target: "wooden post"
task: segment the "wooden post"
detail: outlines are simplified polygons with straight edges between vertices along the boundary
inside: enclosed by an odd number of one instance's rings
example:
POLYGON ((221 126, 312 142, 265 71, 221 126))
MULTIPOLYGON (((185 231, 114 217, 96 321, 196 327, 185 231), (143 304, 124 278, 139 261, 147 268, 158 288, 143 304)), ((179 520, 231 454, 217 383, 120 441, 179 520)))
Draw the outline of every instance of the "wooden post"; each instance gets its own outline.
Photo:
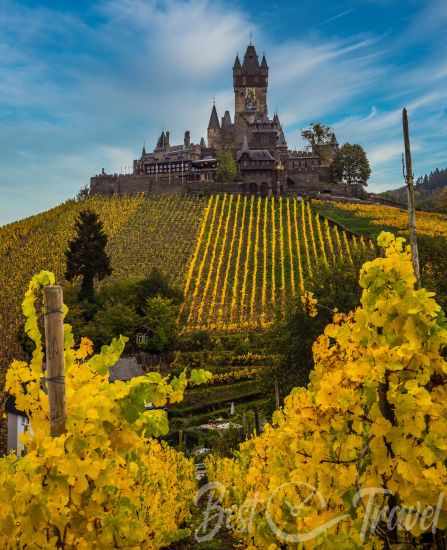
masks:
POLYGON ((254 418, 256 435, 259 436, 261 432, 261 429, 259 415, 258 410, 256 407, 254 410, 254 418))
POLYGON ((410 244, 412 255, 413 268, 416 279, 417 288, 421 287, 419 259, 416 230, 416 214, 414 188, 414 181, 410 143, 409 130, 408 115, 405 107, 402 114, 403 122, 403 130, 405 153, 405 178, 407 186, 408 196, 408 214, 409 224, 410 244))
POLYGON ((275 377, 275 384, 274 382, 275 388, 275 399, 276 409, 279 409, 280 407, 280 402, 279 387, 277 377, 275 377))
POLYGON ((59 436, 65 432, 66 413, 65 400, 64 359, 64 338, 63 315, 63 294, 62 289, 59 285, 44 286, 45 324, 46 358, 46 379, 48 391, 50 420, 50 430, 51 436, 55 437, 59 436))

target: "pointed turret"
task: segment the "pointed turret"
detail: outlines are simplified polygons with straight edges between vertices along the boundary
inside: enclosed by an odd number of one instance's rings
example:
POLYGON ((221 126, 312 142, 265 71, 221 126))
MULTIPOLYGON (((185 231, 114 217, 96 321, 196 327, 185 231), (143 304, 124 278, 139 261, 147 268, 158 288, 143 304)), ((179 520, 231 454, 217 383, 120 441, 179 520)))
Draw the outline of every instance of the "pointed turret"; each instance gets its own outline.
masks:
POLYGON ((223 118, 222 116, 222 125, 221 123, 222 128, 230 128, 232 125, 231 116, 229 111, 227 110, 226 109, 224 116, 223 118))
POLYGON ((164 149, 166 140, 164 131, 163 131, 159 138, 157 142, 156 148, 159 149, 164 149))
POLYGON ((266 60, 265 53, 262 58, 261 64, 261 68, 267 70, 268 70, 268 65, 266 60))
POLYGON ((190 147, 191 143, 190 132, 191 131, 187 130, 184 135, 184 147, 186 148, 190 147))
POLYGON ((281 128, 279 136, 279 145, 284 146, 288 145, 287 144, 283 130, 281 128))
POLYGON ((208 127, 208 130, 213 129, 211 130, 216 130, 220 129, 219 119, 218 117, 217 110, 215 105, 214 103, 212 110, 208 127))
POLYGON ((254 45, 250 44, 247 48, 244 58, 244 63, 243 61, 242 69, 245 74, 255 74, 259 72, 260 67, 257 53, 254 45))
POLYGON ((277 113, 275 112, 273 119, 273 123, 277 125, 280 125, 279 117, 277 113))
POLYGON ((201 137, 200 144, 200 146, 202 149, 207 147, 206 146, 206 145, 204 137, 201 137))
POLYGON ((241 65, 239 57, 239 56, 237 53, 233 67, 233 71, 237 71, 241 70, 241 65))
POLYGON ((144 158, 146 155, 145 142, 142 149, 141 158, 144 158))

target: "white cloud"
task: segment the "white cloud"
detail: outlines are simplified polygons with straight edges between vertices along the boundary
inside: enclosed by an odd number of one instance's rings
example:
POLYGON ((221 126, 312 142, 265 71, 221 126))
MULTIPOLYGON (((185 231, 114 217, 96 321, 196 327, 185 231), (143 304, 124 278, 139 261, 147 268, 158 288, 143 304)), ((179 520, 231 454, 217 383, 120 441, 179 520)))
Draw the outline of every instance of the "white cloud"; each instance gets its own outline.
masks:
POLYGON ((142 36, 146 54, 152 54, 162 70, 187 80, 212 76, 219 73, 220 69, 233 61, 236 51, 244 46, 249 34, 255 27, 243 12, 236 10, 229 10, 220 3, 209 0, 199 0, 162 2, 137 0, 112 0, 104 5, 103 10, 110 18, 108 25, 109 29, 127 27, 128 31, 137 33, 142 36))
MULTIPOLYGON (((446 137, 447 69, 445 63, 445 46, 439 47, 437 55, 409 66, 395 66, 393 60, 403 43, 389 37, 366 35, 342 37, 320 35, 313 31, 299 39, 279 42, 271 37, 267 15, 265 27, 257 26, 245 10, 213 0, 107 0, 90 4, 88 15, 100 16, 95 18, 77 16, 58 10, 1 0, 0 16, 0 150, 2 169, 1 189, 19 189, 23 208, 15 201, 15 218, 33 207, 40 209, 45 197, 49 206, 58 197, 71 196, 102 168, 113 171, 131 163, 145 141, 150 150, 162 129, 171 129, 172 141, 182 142, 184 130, 190 129, 196 143, 206 132, 213 95, 221 117, 227 108, 233 115, 233 98, 231 70, 236 52, 244 53, 250 31, 254 33, 259 53, 265 48, 270 68, 270 111, 278 110, 291 146, 299 145, 299 128, 318 119, 333 123, 340 140, 362 143, 370 154, 374 172, 373 186, 400 180, 399 144, 401 140, 400 103, 408 105, 414 138, 416 166, 422 170, 445 157, 442 145, 446 137), (40 201, 32 201, 37 188, 40 201)), ((434 0, 425 23, 433 28, 443 20, 445 2, 434 0)), ((408 39, 418 39, 414 30, 408 39)))

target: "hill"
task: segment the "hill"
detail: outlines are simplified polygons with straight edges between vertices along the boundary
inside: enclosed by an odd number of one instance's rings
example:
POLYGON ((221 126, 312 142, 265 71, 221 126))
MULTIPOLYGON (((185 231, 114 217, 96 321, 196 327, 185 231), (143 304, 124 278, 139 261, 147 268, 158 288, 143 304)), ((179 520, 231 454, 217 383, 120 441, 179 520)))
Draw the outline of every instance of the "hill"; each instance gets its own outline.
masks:
MULTIPOLYGON (((393 207, 378 204, 314 201, 313 206, 318 212, 346 228, 350 231, 374 238, 384 229, 408 237, 408 213, 405 208, 393 207)), ((429 237, 440 237, 447 238, 447 216, 441 213, 418 211, 416 217, 416 222, 418 235, 429 237)))
POLYGON ((296 198, 266 198, 236 195, 216 195, 209 199, 192 259, 186 277, 184 290, 186 298, 183 316, 187 330, 204 329, 233 330, 263 328, 272 322, 276 309, 282 308, 304 288, 306 280, 315 276, 322 265, 330 266, 336 261, 352 261, 352 255, 355 250, 368 246, 366 242, 316 214, 308 202, 300 201, 296 198))
POLYGON ((81 210, 88 208, 97 212, 109 237, 108 252, 111 256, 113 271, 112 279, 134 276, 146 276, 154 266, 164 272, 172 283, 184 287, 186 299, 183 315, 187 330, 202 329, 232 329, 264 327, 272 320, 275 310, 296 294, 306 278, 312 276, 321 260, 328 264, 343 256, 348 262, 352 247, 366 246, 361 241, 316 215, 308 204, 291 198, 260 198, 232 195, 217 195, 206 198, 171 195, 165 196, 108 198, 95 197, 82 201, 69 201, 46 212, 0 228, 0 257, 2 350, 17 351, 16 339, 21 299, 32 274, 44 269, 53 271, 59 281, 63 282, 64 268, 64 250, 73 234, 75 219, 81 210))
MULTIPOLYGON (((384 228, 405 234, 407 215, 406 210, 380 205, 313 201, 312 206, 295 198, 267 198, 237 195, 216 195, 208 197, 163 196, 107 198, 92 197, 82 201, 69 201, 48 211, 0 228, 0 358, 4 368, 12 357, 19 355, 17 336, 21 316, 20 303, 31 275, 42 269, 52 270, 63 284, 64 252, 68 241, 73 235, 75 219, 82 209, 88 208, 97 212, 109 237, 108 250, 111 257, 113 270, 112 280, 132 276, 143 277, 154 267, 163 271, 172 282, 182 287, 186 298, 181 317, 185 330, 238 331, 264 328, 270 324, 278 308, 282 308, 304 287, 306 279, 316 275, 322 264, 330 265, 337 261, 349 261, 355 250, 370 245, 355 234, 373 238, 384 228)), ((447 220, 442 214, 418 212, 418 234, 447 237, 447 220)))
MULTIPOLYGON (((112 279, 146 276, 155 267, 164 272, 171 282, 182 287, 186 298, 180 317, 185 333, 199 329, 217 333, 223 353, 215 357, 210 349, 203 366, 215 368, 220 373, 215 386, 184 403, 185 412, 201 415, 225 409, 228 402, 257 401, 262 397, 256 383, 259 373, 272 364, 272 358, 262 355, 259 365, 252 363, 253 354, 263 353, 259 344, 249 344, 246 350, 235 351, 225 340, 225 333, 263 330, 271 323, 277 310, 283 308, 304 288, 306 279, 317 276, 321 265, 331 266, 337 261, 351 261, 355 251, 367 247, 369 243, 321 217, 306 203, 293 198, 265 198, 237 195, 215 195, 208 198, 171 195, 165 196, 107 198, 94 197, 81 201, 69 201, 46 212, 0 228, 0 299, 2 306, 0 314, 0 360, 3 373, 13 357, 20 357, 18 334, 21 322, 20 303, 31 276, 42 269, 53 271, 60 282, 64 285, 65 249, 74 232, 74 222, 80 211, 87 208, 97 212, 109 237, 108 247, 113 269, 112 279)), ((199 359, 184 353, 178 362, 187 365, 199 359)))
MULTIPOLYGON (((421 209, 446 212, 447 208, 447 197, 446 193, 447 183, 447 169, 441 170, 437 169, 429 174, 418 178, 415 184, 415 192, 416 206, 421 209)), ((399 188, 381 193, 383 197, 394 201, 403 205, 407 205, 407 188, 404 186, 399 188)))
MULTIPOLYGON (((17 335, 21 320, 20 303, 31 275, 42 269, 54 270, 58 280, 64 283, 64 251, 68 241, 73 235, 75 219, 82 209, 88 208, 97 212, 109 237, 108 249, 113 267, 112 279, 146 276, 154 266, 164 272, 171 282, 184 288, 185 300, 179 319, 185 334, 200 329, 213 335, 211 346, 199 352, 176 352, 173 369, 200 366, 213 371, 215 377, 212 386, 190 390, 182 404, 171 411, 174 429, 190 440, 199 442, 204 439, 199 425, 209 420, 228 416, 231 406, 236 409, 236 419, 249 430, 253 429, 256 412, 267 402, 263 381, 278 359, 265 348, 263 332, 271 323, 277 311, 285 308, 305 287, 308 280, 317 277, 323 267, 331 268, 337 262, 350 262, 357 253, 373 246, 371 241, 383 228, 405 234, 407 219, 406 210, 379 205, 313 201, 311 205, 294 197, 266 198, 238 195, 217 195, 205 197, 164 196, 107 198, 95 197, 80 201, 70 201, 41 214, 0 228, 0 329, 0 360, 3 373, 12 358, 21 356, 17 335)), ((418 213, 418 230, 420 235, 447 237, 447 218, 438 213, 418 213)))
POLYGON ((53 271, 62 283, 65 268, 64 255, 68 240, 73 236, 75 219, 81 210, 88 208, 97 212, 109 237, 108 249, 112 262, 114 279, 132 276, 146 276, 154 266, 166 272, 172 282, 181 285, 188 262, 194 247, 195 238, 207 200, 199 198, 189 198, 172 195, 147 199, 141 197, 106 198, 96 197, 80 202, 70 201, 43 213, 0 228, 0 302, 2 306, 0 313, 0 358, 3 369, 12 357, 19 355, 17 334, 21 320, 20 304, 31 275, 43 269, 53 271))

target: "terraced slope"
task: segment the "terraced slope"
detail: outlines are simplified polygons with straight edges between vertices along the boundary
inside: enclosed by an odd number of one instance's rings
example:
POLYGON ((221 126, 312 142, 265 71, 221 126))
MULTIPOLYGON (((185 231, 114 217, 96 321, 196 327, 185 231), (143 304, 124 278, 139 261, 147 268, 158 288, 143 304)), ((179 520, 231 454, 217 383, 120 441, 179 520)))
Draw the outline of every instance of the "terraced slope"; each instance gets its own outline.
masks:
POLYGON ((197 434, 201 424, 220 418, 241 421, 244 415, 252 413, 255 409, 261 409, 270 396, 266 396, 263 381, 269 374, 276 363, 276 357, 262 351, 239 354, 229 350, 214 351, 210 350, 201 352, 186 352, 178 353, 173 365, 181 370, 185 367, 201 365, 214 374, 211 384, 205 387, 199 387, 187 390, 184 402, 170 409, 171 429, 174 433, 181 430, 192 435, 197 434), (232 408, 233 415, 229 415, 232 408))

